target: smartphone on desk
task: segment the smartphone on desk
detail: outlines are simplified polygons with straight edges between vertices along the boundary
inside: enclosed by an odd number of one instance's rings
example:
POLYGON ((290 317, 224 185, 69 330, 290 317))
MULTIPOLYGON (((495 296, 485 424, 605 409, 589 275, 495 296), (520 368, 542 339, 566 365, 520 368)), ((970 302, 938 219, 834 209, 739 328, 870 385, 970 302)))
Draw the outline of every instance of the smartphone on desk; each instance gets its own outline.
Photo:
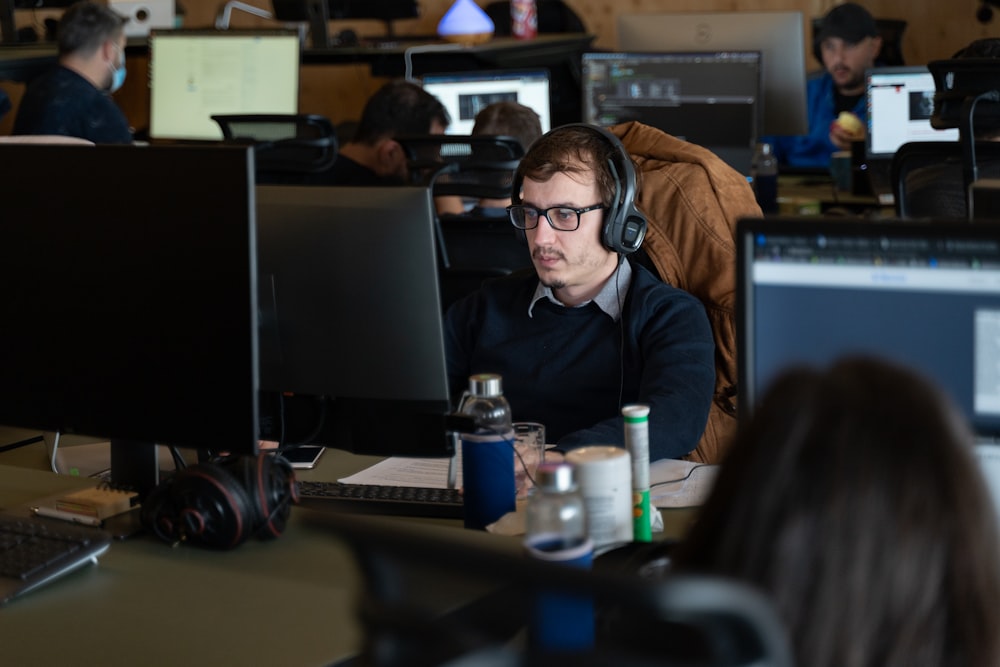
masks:
POLYGON ((306 445, 286 450, 282 452, 282 456, 288 460, 294 469, 313 469, 325 450, 326 447, 306 445))

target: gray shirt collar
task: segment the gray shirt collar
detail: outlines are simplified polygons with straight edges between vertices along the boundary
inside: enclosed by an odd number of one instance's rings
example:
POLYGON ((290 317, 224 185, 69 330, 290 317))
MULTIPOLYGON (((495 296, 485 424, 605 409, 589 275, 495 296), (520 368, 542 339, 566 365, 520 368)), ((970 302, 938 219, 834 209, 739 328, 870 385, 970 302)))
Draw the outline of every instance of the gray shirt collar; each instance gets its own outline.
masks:
MULTIPOLYGON (((606 281, 600 291, 592 301, 616 322, 621 318, 622 304, 631 284, 632 270, 628 260, 622 260, 616 270, 606 281)), ((566 306, 556 298, 552 290, 539 282, 529 305, 528 316, 533 318, 533 308, 538 301, 544 298, 559 306, 566 306)), ((582 307, 591 302, 587 301, 576 307, 582 307)))

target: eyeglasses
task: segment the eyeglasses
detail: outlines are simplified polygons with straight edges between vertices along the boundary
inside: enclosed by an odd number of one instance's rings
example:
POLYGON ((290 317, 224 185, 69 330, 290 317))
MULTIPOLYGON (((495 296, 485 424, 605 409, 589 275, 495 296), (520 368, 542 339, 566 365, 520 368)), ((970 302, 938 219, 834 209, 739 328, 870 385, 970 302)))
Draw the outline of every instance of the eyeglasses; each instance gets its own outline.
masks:
POLYGON ((540 217, 544 217, 552 228, 559 231, 574 231, 579 228, 581 215, 587 212, 607 208, 603 203, 577 209, 569 207, 560 206, 541 209, 527 205, 511 205, 506 208, 510 220, 515 227, 522 230, 534 229, 538 225, 540 217))

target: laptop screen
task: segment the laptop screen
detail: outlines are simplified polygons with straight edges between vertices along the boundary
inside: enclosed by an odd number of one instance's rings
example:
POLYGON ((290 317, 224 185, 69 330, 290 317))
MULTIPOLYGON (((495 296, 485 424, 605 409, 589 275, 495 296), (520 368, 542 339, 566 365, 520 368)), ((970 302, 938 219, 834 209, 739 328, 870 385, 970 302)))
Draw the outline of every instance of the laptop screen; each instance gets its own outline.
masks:
POLYGON ((596 52, 583 54, 583 118, 585 122, 608 126, 627 121, 639 121, 709 149, 742 173, 749 174, 757 132, 760 109, 760 73, 761 57, 759 52, 675 53, 621 53, 596 52))
POLYGON ((824 367, 842 355, 857 353, 880 356, 910 366, 934 380, 949 394, 980 435, 1000 435, 1000 224, 961 225, 953 222, 851 221, 829 218, 777 218, 740 220, 737 231, 740 416, 745 419, 775 376, 789 365, 802 363, 824 367))
POLYGON ((149 37, 150 137, 154 139, 198 140, 219 140, 223 138, 220 127, 210 118, 214 114, 295 114, 298 108, 300 46, 297 32, 285 30, 154 30, 149 37))
POLYGON ((925 66, 909 67, 886 67, 869 69, 866 73, 866 96, 868 123, 866 141, 866 154, 869 159, 889 159, 903 143, 918 141, 958 141, 958 129, 938 130, 931 127, 930 121, 933 110, 935 87, 933 76, 925 66))
POLYGON ((551 129, 549 75, 547 70, 476 71, 428 74, 422 75, 422 85, 425 90, 438 98, 448 111, 452 121, 446 133, 460 135, 471 135, 477 113, 485 107, 496 102, 511 101, 525 105, 538 113, 543 133, 551 129))

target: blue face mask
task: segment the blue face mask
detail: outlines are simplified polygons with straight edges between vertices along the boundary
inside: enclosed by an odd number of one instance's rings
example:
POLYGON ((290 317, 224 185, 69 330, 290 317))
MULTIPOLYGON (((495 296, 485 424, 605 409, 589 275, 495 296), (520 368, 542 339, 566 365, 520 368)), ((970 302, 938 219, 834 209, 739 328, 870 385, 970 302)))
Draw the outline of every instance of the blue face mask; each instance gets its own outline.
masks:
POLYGON ((112 80, 109 89, 111 93, 114 93, 122 87, 126 77, 126 69, 123 57, 120 64, 117 68, 112 68, 112 80))

